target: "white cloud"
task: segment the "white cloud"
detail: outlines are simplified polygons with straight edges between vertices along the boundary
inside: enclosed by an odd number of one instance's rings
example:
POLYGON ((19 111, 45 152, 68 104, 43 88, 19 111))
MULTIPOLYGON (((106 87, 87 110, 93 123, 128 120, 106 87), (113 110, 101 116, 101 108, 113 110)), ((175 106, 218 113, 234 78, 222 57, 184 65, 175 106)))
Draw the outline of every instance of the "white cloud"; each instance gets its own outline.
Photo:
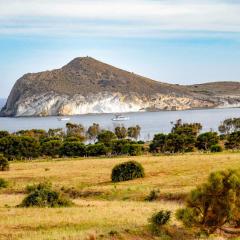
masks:
POLYGON ((184 34, 188 33, 194 34, 202 32, 212 34, 217 34, 215 32, 240 33, 240 4, 236 4, 235 1, 223 0, 204 0, 200 1, 196 0, 164 0, 160 1, 142 0, 124 0, 120 1, 104 0, 29 0, 13 0, 6 2, 6 0, 0 0, 0 34, 34 34, 57 35, 79 35, 124 36, 159 36, 184 34))

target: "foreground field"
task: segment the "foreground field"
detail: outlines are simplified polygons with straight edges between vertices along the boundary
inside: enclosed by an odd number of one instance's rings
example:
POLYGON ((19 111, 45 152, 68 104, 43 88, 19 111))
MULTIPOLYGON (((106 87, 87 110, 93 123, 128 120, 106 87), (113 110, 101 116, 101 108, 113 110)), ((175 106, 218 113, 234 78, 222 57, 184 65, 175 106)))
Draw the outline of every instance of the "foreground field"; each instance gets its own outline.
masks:
MULTIPOLYGON (((9 188, 0 191, 0 239, 85 239, 91 234, 96 235, 98 239, 153 239, 147 232, 147 222, 152 213, 161 209, 169 209, 173 212, 183 204, 182 199, 192 188, 206 180, 210 172, 217 170, 231 168, 240 169, 240 153, 202 154, 195 154, 188 155, 162 156, 151 156, 112 158, 56 160, 42 160, 27 162, 12 162, 10 172, 1 172, 1 176, 9 181, 9 188), (62 189, 73 197, 76 206, 69 208, 39 209, 35 208, 26 209, 14 207, 23 199, 26 185, 37 182, 48 180, 52 182, 55 188, 62 189), (110 182, 111 169, 116 164, 130 159, 138 161, 145 167, 146 178, 115 184, 110 182), (145 202, 145 198, 152 189, 160 189, 160 198, 154 202, 145 202)), ((173 219, 171 224, 179 224, 173 219)))

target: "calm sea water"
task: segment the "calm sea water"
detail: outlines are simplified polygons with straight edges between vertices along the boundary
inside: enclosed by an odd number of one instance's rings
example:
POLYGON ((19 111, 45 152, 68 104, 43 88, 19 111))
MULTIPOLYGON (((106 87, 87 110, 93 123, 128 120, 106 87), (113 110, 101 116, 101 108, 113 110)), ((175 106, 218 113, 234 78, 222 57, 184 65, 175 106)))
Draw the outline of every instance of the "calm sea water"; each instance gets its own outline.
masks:
MULTIPOLYGON (((232 108, 228 109, 216 109, 198 110, 176 111, 147 112, 129 113, 123 114, 131 119, 122 123, 125 127, 132 126, 137 124, 141 126, 141 139, 147 140, 152 138, 154 134, 161 132, 166 133, 170 131, 171 127, 171 122, 175 122, 177 119, 181 119, 185 122, 200 122, 203 126, 203 131, 207 131, 211 129, 217 130, 218 126, 220 122, 227 118, 234 117, 240 117, 240 108, 232 108)), ((57 117, 53 116, 54 117, 31 117, 9 118, 0 118, 0 130, 6 130, 12 132, 22 129, 32 129, 34 128, 39 129, 60 128, 64 128, 66 123, 65 121, 59 121, 57 117)), ((115 114, 88 114, 84 115, 72 116, 70 121, 74 123, 79 123, 83 124, 86 128, 93 123, 99 123, 101 127, 106 129, 113 130, 117 126, 121 124, 120 122, 114 122, 111 120, 115 114)))

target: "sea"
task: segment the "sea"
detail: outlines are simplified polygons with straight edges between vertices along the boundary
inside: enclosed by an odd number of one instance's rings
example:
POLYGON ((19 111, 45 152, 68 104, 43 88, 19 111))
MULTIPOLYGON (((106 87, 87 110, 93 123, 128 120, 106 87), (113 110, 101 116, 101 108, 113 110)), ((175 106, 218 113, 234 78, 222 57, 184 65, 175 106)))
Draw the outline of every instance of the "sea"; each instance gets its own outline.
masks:
MULTIPOLYGON (((209 130, 217 131, 219 124, 227 118, 240 117, 240 108, 226 108, 224 109, 206 109, 196 110, 174 111, 146 112, 123 113, 123 115, 130 118, 128 119, 130 120, 119 122, 112 121, 114 114, 91 114, 71 116, 69 122, 81 124, 87 129, 92 123, 98 123, 103 129, 112 130, 117 126, 121 125, 126 127, 138 125, 141 127, 141 134, 140 139, 146 141, 152 139, 155 133, 167 133, 171 131, 172 126, 178 119, 182 119, 182 121, 187 123, 196 122, 201 123, 203 127, 202 131, 211 131, 209 130)), ((50 128, 65 128, 65 126, 68 121, 62 121, 56 116, 51 116, 47 117, 20 117, 14 118, 4 117, 0 117, 0 130, 6 130, 10 132, 14 132, 25 129, 43 129, 47 130, 50 128)))

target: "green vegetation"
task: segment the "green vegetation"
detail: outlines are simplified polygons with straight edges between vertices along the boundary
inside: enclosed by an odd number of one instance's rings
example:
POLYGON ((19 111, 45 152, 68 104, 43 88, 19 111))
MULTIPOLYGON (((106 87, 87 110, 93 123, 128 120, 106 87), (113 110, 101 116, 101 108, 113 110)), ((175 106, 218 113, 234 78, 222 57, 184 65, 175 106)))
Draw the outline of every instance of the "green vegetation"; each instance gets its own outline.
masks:
POLYGON ((27 188, 28 194, 23 200, 19 207, 67 207, 72 206, 73 203, 67 198, 62 196, 59 192, 52 190, 52 186, 50 183, 46 182, 45 183, 41 183, 36 185, 28 186, 27 188))
POLYGON ((221 227, 226 224, 235 224, 239 221, 240 217, 240 174, 236 171, 230 170, 226 170, 213 173, 208 177, 208 182, 199 186, 191 192, 187 200, 186 204, 186 208, 181 209, 177 211, 177 218, 183 221, 184 224, 189 227, 198 227, 209 234, 214 232, 221 227))
POLYGON ((133 161, 129 161, 115 166, 112 170, 112 173, 111 178, 113 182, 118 182, 132 180, 138 178, 142 178, 145 176, 143 167, 142 166, 140 163, 133 161))
POLYGON ((1 153, 0 155, 0 171, 8 171, 9 169, 9 163, 6 157, 4 157, 1 153))
POLYGON ((8 183, 5 179, 1 178, 0 179, 0 189, 5 188, 8 186, 8 183))

